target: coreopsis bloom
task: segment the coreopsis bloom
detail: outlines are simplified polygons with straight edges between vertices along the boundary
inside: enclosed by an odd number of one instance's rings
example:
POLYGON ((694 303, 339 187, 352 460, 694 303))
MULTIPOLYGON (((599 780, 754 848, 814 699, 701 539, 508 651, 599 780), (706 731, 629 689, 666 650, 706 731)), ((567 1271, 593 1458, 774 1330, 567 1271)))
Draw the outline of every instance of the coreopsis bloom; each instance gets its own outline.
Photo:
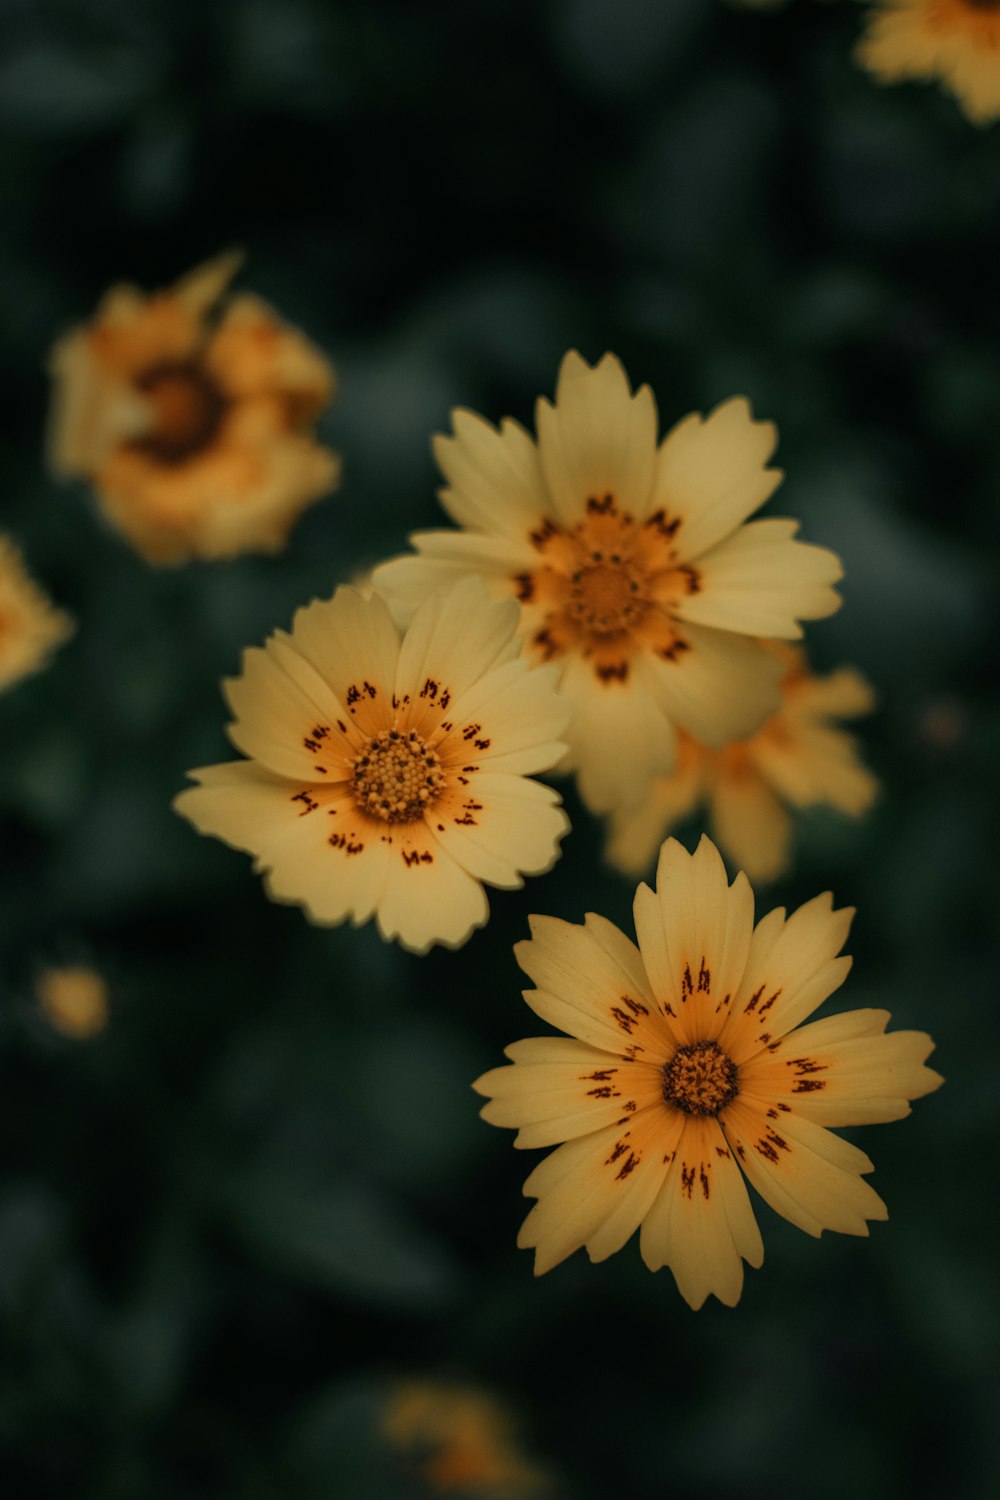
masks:
POLYGON ((521 887, 523 874, 541 873, 553 865, 568 824, 555 791, 528 778, 559 760, 567 711, 554 686, 553 673, 520 657, 515 602, 488 600, 480 580, 470 578, 423 603, 402 639, 382 598, 343 585, 330 601, 316 601, 296 613, 291 634, 277 630, 262 648, 244 652, 242 674, 224 685, 235 718, 227 733, 248 759, 190 772, 199 785, 180 793, 173 806, 199 830, 253 854, 271 899, 302 905, 315 923, 363 922, 374 916, 382 936, 420 953, 436 942, 456 947, 489 918, 482 881, 503 888, 521 887))
POLYGON ((750 734, 778 705, 779 666, 752 636, 799 637, 799 620, 831 614, 840 603, 831 585, 842 573, 834 553, 794 540, 797 522, 747 519, 769 497, 783 476, 766 465, 777 441, 773 424, 753 420, 745 398, 729 399, 705 417, 691 413, 657 445, 657 409, 648 386, 632 393, 621 363, 609 353, 592 369, 573 351, 562 361, 554 406, 542 398, 537 405, 537 442, 516 422, 506 418, 497 429, 469 411, 453 412, 454 436, 435 439, 435 454, 448 483, 439 498, 462 530, 416 533, 411 539, 419 555, 394 560, 376 569, 373 580, 403 620, 430 589, 469 570, 484 575, 495 595, 514 594, 522 604, 522 633, 534 657, 559 665, 561 690, 572 706, 566 769, 576 768, 582 797, 594 812, 643 800, 654 776, 671 774, 676 758, 675 724, 713 747, 750 734))
POLYGON ((1000 117, 1000 0, 883 0, 868 14, 867 27, 856 48, 856 59, 880 81, 889 84, 905 80, 938 81, 955 96, 968 118, 975 124, 986 125, 1000 117))
POLYGON ((544 1474, 526 1461, 518 1447, 511 1418, 503 1406, 484 1392, 464 1387, 423 1380, 395 1387, 386 1405, 382 1428, 389 1443, 409 1457, 429 1493, 484 1497, 538 1496, 548 1492, 544 1474))
POLYGON ((330 402, 335 382, 329 362, 300 332, 286 325, 254 295, 225 295, 240 258, 232 253, 206 263, 169 289, 146 295, 130 285, 116 286, 106 294, 91 322, 67 334, 53 350, 54 384, 51 456, 57 472, 91 480, 103 513, 149 563, 159 564, 280 550, 300 512, 336 485, 339 461, 313 438, 315 418, 330 402))
POLYGON ((86 1040, 103 1030, 107 1023, 109 1012, 109 998, 106 982, 94 970, 81 966, 48 968, 36 980, 36 993, 41 1011, 54 1030, 74 1040, 86 1040))
POLYGON ((55 607, 26 571, 19 549, 6 537, 0 534, 0 691, 45 666, 54 650, 73 634, 75 625, 69 616, 55 607))
POLYGON ((868 1008, 802 1024, 845 979, 851 959, 839 955, 853 912, 833 909, 830 894, 815 898, 789 916, 776 908, 754 926, 753 890, 743 874, 730 887, 716 847, 705 837, 692 857, 673 839, 662 846, 655 892, 641 884, 634 903, 638 948, 606 919, 590 914, 582 926, 548 918, 532 918, 532 940, 516 946, 518 961, 539 988, 524 993, 533 1011, 569 1036, 528 1039, 506 1049, 512 1064, 489 1072, 473 1086, 492 1101, 481 1112, 491 1123, 518 1128, 517 1147, 559 1146, 528 1177, 523 1191, 538 1200, 521 1229, 518 1245, 536 1248, 535 1274, 543 1273, 584 1245, 595 1262, 620 1249, 639 1228, 641 1254, 650 1271, 668 1265, 684 1298, 697 1309, 710 1294, 733 1306, 742 1292, 743 1260, 758 1268, 764 1252, 743 1175, 774 1210, 815 1237, 825 1229, 866 1236, 868 1220, 886 1219, 886 1207, 862 1177, 873 1168, 866 1154, 825 1128, 897 1119, 910 1112, 907 1101, 932 1091, 942 1080, 922 1064, 934 1045, 923 1032, 884 1033, 889 1013, 868 1008))
POLYGON ((789 810, 826 804, 853 818, 868 811, 878 793, 878 781, 860 759, 856 739, 836 722, 866 714, 874 707, 874 695, 867 681, 855 669, 843 668, 824 676, 811 673, 801 648, 770 642, 770 647, 785 664, 781 708, 749 739, 713 751, 682 735, 674 775, 657 779, 645 804, 612 814, 607 855, 611 863, 627 874, 641 875, 653 861, 665 835, 684 818, 707 804, 709 829, 725 855, 754 882, 771 881, 786 871, 791 863, 794 822, 789 810))

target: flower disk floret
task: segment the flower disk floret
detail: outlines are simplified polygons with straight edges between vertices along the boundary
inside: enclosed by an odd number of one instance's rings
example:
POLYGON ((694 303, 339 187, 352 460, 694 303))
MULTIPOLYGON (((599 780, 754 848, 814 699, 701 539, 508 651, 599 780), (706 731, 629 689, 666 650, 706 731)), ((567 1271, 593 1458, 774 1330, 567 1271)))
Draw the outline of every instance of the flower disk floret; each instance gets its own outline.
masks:
POLYGON ((554 405, 543 398, 536 407, 537 441, 509 418, 497 429, 469 411, 454 412, 454 436, 437 438, 434 451, 447 483, 438 494, 460 531, 417 532, 411 539, 419 555, 391 560, 376 570, 373 580, 404 621, 429 590, 470 571, 484 575, 494 596, 514 595, 522 606, 521 632, 534 658, 558 665, 561 690, 572 706, 566 769, 576 769, 582 798, 597 812, 642 802, 655 776, 671 774, 676 760, 676 726, 714 747, 751 734, 777 706, 781 668, 752 636, 798 638, 801 620, 830 615, 841 602, 832 587, 842 572, 832 552, 795 540, 795 521, 747 519, 769 498, 783 476, 767 464, 777 440, 773 424, 754 420, 745 398, 733 398, 705 416, 690 414, 657 443, 657 409, 648 386, 633 393, 620 362, 609 353, 593 369, 573 351, 562 362, 554 405))
POLYGON ((538 1200, 522 1226, 517 1244, 535 1249, 535 1274, 543 1273, 583 1246, 596 1262, 622 1248, 638 1228, 642 1258, 651 1271, 669 1265, 684 1298, 697 1309, 710 1294, 733 1306, 742 1290, 744 1260, 758 1268, 764 1252, 744 1177, 777 1212, 815 1237, 825 1229, 866 1236, 867 1221, 887 1218, 886 1208, 862 1176, 873 1169, 868 1156, 826 1128, 898 1119, 909 1112, 909 1101, 935 1089, 942 1079, 922 1064, 934 1045, 923 1032, 885 1033, 888 1012, 862 1009, 803 1024, 846 978, 851 959, 839 955, 853 914, 821 895, 789 916, 775 909, 754 925, 753 893, 743 874, 729 887, 720 855, 705 837, 692 857, 673 839, 662 846, 656 891, 640 885, 634 907, 638 948, 609 922, 591 913, 582 927, 550 918, 532 918, 532 939, 516 946, 518 961, 537 986, 524 996, 536 1014, 568 1035, 525 1039, 506 1049, 510 1064, 487 1073, 473 1086, 490 1100, 481 1113, 493 1124, 517 1128, 516 1147, 558 1146, 527 1178, 524 1193, 538 1200))
POLYGON ((299 904, 318 924, 375 919, 383 936, 419 953, 437 942, 456 947, 489 918, 483 883, 510 889, 553 865, 569 825, 555 791, 529 778, 559 760, 568 709, 555 690, 553 670, 533 665, 520 654, 514 601, 490 601, 480 580, 470 578, 425 601, 402 637, 381 597, 343 586, 330 601, 313 603, 296 614, 291 634, 279 631, 261 648, 245 652, 242 675, 224 685, 235 718, 227 732, 248 759, 192 771, 197 786, 180 793, 173 806, 200 830, 254 855, 272 899, 299 904))

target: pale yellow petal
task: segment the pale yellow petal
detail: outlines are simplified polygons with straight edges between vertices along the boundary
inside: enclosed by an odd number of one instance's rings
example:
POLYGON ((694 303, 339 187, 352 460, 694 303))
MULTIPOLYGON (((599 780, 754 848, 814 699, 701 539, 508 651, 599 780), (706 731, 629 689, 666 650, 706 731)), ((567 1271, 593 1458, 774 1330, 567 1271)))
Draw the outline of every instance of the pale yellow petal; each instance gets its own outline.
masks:
POLYGON ((565 737, 571 707, 558 692, 558 670, 554 667, 531 667, 525 659, 518 659, 492 669, 447 709, 447 718, 441 726, 443 735, 437 747, 444 765, 459 767, 471 776, 478 770, 526 775, 547 770, 558 762, 566 750, 565 737), (446 722, 454 726, 445 732, 446 722))
POLYGON ((619 510, 641 520, 649 513, 656 444, 657 411, 649 386, 641 386, 633 395, 624 369, 615 355, 607 354, 592 368, 574 351, 565 356, 560 369, 554 406, 543 397, 537 402, 536 421, 542 468, 549 493, 562 522, 572 526, 584 516, 588 500, 612 496, 619 510))
POLYGON ((777 879, 791 865, 792 820, 769 787, 751 767, 741 774, 721 773, 715 780, 709 799, 709 816, 711 832, 733 867, 744 872, 750 881, 765 883, 777 879))
POLYGON ((669 774, 676 763, 676 736, 673 726, 654 697, 646 690, 643 677, 633 672, 624 680, 600 681, 591 664, 580 655, 567 657, 559 686, 572 711, 565 737, 570 748, 563 768, 576 770, 580 795, 591 812, 602 813, 616 807, 633 805, 647 796, 656 776, 669 774))
POLYGON ((516 600, 490 601, 481 577, 470 575, 447 589, 429 596, 418 608, 400 646, 393 691, 400 704, 410 697, 407 726, 426 734, 454 709, 466 692, 496 668, 518 657, 521 646, 515 635, 520 612, 516 600))
POLYGON ((702 751, 685 735, 680 741, 678 763, 674 775, 655 779, 648 797, 633 808, 615 810, 610 817, 606 859, 625 875, 642 876, 656 859, 664 838, 683 820, 693 813, 701 800, 703 789, 702 751))
POLYGON ((800 722, 785 736, 759 736, 748 751, 760 774, 787 801, 798 807, 827 804, 850 816, 860 816, 868 811, 878 796, 879 782, 872 772, 861 762, 856 739, 842 729, 820 723, 800 722))
POLYGON ((522 775, 478 773, 468 787, 458 787, 426 816, 438 842, 467 873, 501 888, 520 888, 523 884, 523 876, 543 873, 552 867, 560 853, 559 845, 570 826, 557 792, 522 775))
POLYGON ((641 884, 635 896, 634 912, 639 948, 658 1003, 679 1042, 711 1040, 720 1034, 741 984, 750 949, 753 930, 753 893, 744 875, 739 875, 730 887, 725 868, 715 846, 704 836, 692 857, 677 840, 669 839, 663 846, 659 859, 656 892, 641 884))
POLYGON ((872 1163, 863 1152, 821 1127, 792 1113, 781 1113, 776 1121, 769 1119, 765 1110, 740 1098, 725 1110, 722 1121, 725 1134, 750 1182, 775 1211, 811 1235, 818 1236, 826 1229, 857 1236, 868 1236, 867 1220, 885 1220, 888 1216, 885 1205, 860 1175, 872 1171, 872 1163))
POLYGON ((381 835, 382 847, 388 850, 388 870, 385 888, 375 912, 380 933, 387 941, 397 937, 402 946, 415 953, 425 953, 434 943, 456 948, 489 919, 489 905, 481 884, 461 867, 423 823, 395 824, 381 835))
POLYGON ((780 706, 781 663, 757 642, 733 633, 685 623, 679 629, 688 649, 668 659, 647 651, 637 658, 636 673, 644 690, 650 693, 672 721, 705 746, 717 749, 732 740, 749 738, 780 706))
POLYGON ((662 1105, 662 1075, 661 1068, 640 1063, 627 1063, 598 1049, 588 1048, 585 1062, 580 1060, 579 1045, 565 1038, 552 1038, 570 1050, 564 1059, 522 1062, 495 1069, 478 1079, 473 1086, 492 1101, 481 1110, 482 1118, 497 1126, 519 1129, 514 1145, 520 1148, 551 1146, 614 1124, 628 1125, 630 1117, 652 1105, 662 1105))
POLYGON ((717 406, 706 418, 695 412, 679 421, 666 436, 657 455, 651 510, 663 509, 670 519, 681 521, 675 540, 679 562, 692 562, 732 533, 769 498, 783 478, 782 471, 766 467, 778 441, 774 423, 754 420, 746 397, 734 397, 717 406))
POLYGON ((763 1246, 746 1190, 716 1119, 685 1117, 677 1111, 678 1135, 665 1181, 642 1226, 640 1244, 643 1258, 650 1271, 669 1265, 682 1296, 696 1310, 713 1294, 726 1305, 734 1306, 739 1299, 743 1282, 743 1259, 756 1268, 763 1262, 763 1246))
MULTIPOLYGON (((285 665, 296 656, 294 639, 285 636, 272 644, 243 651, 241 676, 223 681, 224 692, 235 719, 226 729, 235 746, 273 772, 300 780, 334 783, 348 778, 351 749, 347 732, 351 717, 315 671, 307 681, 303 673, 290 674, 285 665)), ((306 670, 310 664, 300 657, 306 670)))
POLYGON ((459 525, 527 545, 528 534, 545 517, 555 515, 546 487, 536 444, 520 424, 507 417, 498 429, 473 412, 460 408, 451 412, 454 436, 436 436, 433 445, 435 457, 447 483, 438 493, 444 507, 459 525))
POLYGON ((315 601, 297 611, 293 620, 292 643, 322 677, 339 703, 347 709, 347 722, 353 722, 364 735, 374 734, 391 719, 393 693, 401 640, 384 601, 376 594, 366 596, 347 585, 341 586, 331 600, 315 601))
POLYGON ((662 1063, 672 1049, 640 965, 610 947, 606 931, 580 926, 549 917, 531 917, 532 940, 517 943, 514 950, 519 964, 539 988, 523 992, 528 1004, 540 1016, 559 1029, 594 1046, 626 1056, 662 1063))
POLYGON ((832 586, 844 574, 839 558, 828 549, 796 540, 798 521, 770 519, 748 523, 697 559, 698 590, 683 597, 674 611, 681 619, 722 630, 760 637, 796 639, 803 635, 799 621, 826 617, 838 610, 842 601, 832 586))
POLYGON ((847 1013, 801 1026, 785 1037, 775 1051, 762 1053, 741 1068, 741 1091, 764 1104, 782 1102, 800 1116, 825 1126, 855 1125, 898 1119, 910 1113, 909 1101, 932 1092, 943 1082, 939 1074, 923 1065, 935 1045, 924 1032, 904 1031, 883 1034, 890 1015, 884 1011, 865 1010, 847 1013))

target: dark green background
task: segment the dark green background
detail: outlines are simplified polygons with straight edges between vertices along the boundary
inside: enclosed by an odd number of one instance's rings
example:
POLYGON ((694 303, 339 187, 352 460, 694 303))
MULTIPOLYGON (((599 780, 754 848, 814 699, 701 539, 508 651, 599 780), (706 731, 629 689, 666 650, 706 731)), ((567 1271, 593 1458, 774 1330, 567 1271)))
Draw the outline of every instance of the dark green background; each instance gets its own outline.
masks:
POLYGON ((0 1479, 12 1500, 408 1500, 411 1492, 373 1436, 380 1381, 425 1372, 482 1383, 508 1400, 569 1498, 987 1497, 999 1494, 998 1448, 996 852, 993 551, 998 535, 1000 127, 976 130, 937 88, 879 89, 850 62, 858 8, 802 1, 768 16, 705 0, 231 0, 3 0, 0 304, 5 382, 2 517, 38 576, 80 623, 53 668, 0 699, 0 987, 0 1479), (514 1242, 531 1154, 480 1121, 468 1082, 537 1025, 523 1004, 512 949, 533 909, 577 919, 593 908, 630 927, 630 888, 602 866, 600 832, 566 789, 574 830, 553 873, 493 902, 493 921, 462 950, 415 958, 363 931, 313 929, 298 910, 269 906, 247 859, 193 833, 167 806, 189 766, 226 758, 219 678, 236 670, 240 650, 438 518, 428 440, 456 403, 529 421, 569 345, 593 360, 609 347, 656 390, 663 423, 741 391, 779 425, 786 483, 773 505, 845 559, 844 609, 808 631, 816 663, 855 662, 878 683, 883 705, 865 735, 886 795, 866 826, 817 815, 803 825, 798 872, 760 904, 796 903, 827 887, 856 908, 854 972, 833 1007, 877 1005, 936 1037, 947 1086, 904 1122, 859 1133, 892 1217, 866 1240, 806 1237, 760 1205, 767 1258, 736 1308, 687 1309, 667 1272, 649 1276, 634 1244, 598 1268, 579 1255, 537 1283, 514 1242), (119 278, 154 287, 234 243, 249 251, 243 278, 329 351, 343 385, 322 432, 344 456, 343 487, 306 515, 280 557, 153 572, 103 526, 83 487, 59 488, 43 469, 47 347, 119 278), (111 1026, 90 1044, 62 1042, 39 1022, 31 991, 39 964, 85 958, 107 974, 115 997, 111 1026))

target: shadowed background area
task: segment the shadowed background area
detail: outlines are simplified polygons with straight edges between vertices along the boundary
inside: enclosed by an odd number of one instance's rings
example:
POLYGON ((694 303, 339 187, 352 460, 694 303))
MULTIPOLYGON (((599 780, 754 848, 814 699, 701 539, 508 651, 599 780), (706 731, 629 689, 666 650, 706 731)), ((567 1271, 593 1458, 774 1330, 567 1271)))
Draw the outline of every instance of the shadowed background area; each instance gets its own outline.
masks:
POLYGON ((982 1497, 997 1493, 997 1022, 994 960, 997 708, 986 688, 996 641, 990 558, 1000 527, 997 369, 1000 127, 977 131, 937 89, 879 89, 850 62, 858 7, 802 1, 765 15, 703 0, 236 0, 211 6, 167 0, 1 0, 0 120, 6 232, 0 258, 5 483, 0 522, 79 630, 51 668, 0 697, 0 1099, 0 1478, 13 1500, 405 1500, 428 1493, 378 1436, 384 1382, 433 1376, 488 1389, 513 1410, 526 1446, 569 1500, 648 1496, 982 1497), (219 679, 297 607, 404 546, 408 531, 439 522, 429 441, 455 404, 527 421, 570 345, 592 360, 610 348, 656 393, 663 425, 741 391, 779 427, 786 482, 766 513, 802 517, 804 534, 844 557, 843 611, 807 629, 815 664, 856 663, 878 686, 882 707, 862 731, 885 795, 863 826, 818 813, 802 820, 795 876, 759 896, 759 911, 828 889, 856 908, 853 973, 830 1007, 885 1006, 896 1025, 932 1031, 947 1086, 901 1123, 848 1134, 870 1153, 891 1218, 866 1240, 806 1237, 758 1203, 767 1256, 736 1309, 688 1310, 667 1272, 649 1276, 634 1244, 598 1268, 580 1254, 539 1282, 514 1243, 531 1154, 479 1120, 470 1084, 516 1038, 537 1033, 511 951, 533 910, 575 919, 594 909, 631 930, 631 886, 601 864, 602 833, 564 786, 574 830, 551 874, 491 900, 493 920, 461 950, 416 958, 381 944, 373 929, 324 931, 267 900, 247 858, 197 835, 168 809, 188 767, 227 758, 219 679), (47 349, 116 280, 156 287, 233 244, 248 251, 239 284, 264 296, 333 358, 342 387, 320 433, 345 462, 341 489, 307 512, 281 555, 153 571, 100 521, 84 485, 58 486, 43 467, 47 349), (54 961, 93 964, 111 987, 109 1024, 86 1043, 53 1034, 33 999, 37 969, 54 961))

